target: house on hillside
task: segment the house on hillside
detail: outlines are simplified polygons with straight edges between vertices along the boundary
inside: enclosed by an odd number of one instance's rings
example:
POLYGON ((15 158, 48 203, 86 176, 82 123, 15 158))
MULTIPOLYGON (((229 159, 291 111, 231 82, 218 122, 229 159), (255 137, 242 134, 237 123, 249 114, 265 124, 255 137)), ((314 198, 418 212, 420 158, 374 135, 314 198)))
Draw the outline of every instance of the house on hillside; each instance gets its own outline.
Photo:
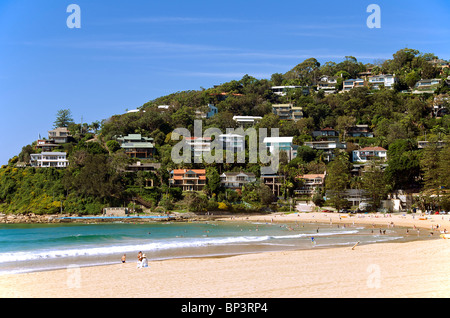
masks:
POLYGON ((322 76, 317 84, 317 90, 323 90, 325 94, 329 94, 337 92, 336 91, 337 79, 333 77, 326 76, 322 76))
POLYGON ((298 146, 293 144, 293 137, 265 137, 263 141, 268 150, 272 153, 276 150, 277 148, 279 152, 283 151, 286 152, 289 161, 297 157, 297 150, 298 146))
POLYGON ((303 95, 308 95, 309 93, 309 87, 305 86, 293 86, 286 85, 282 86, 272 86, 271 89, 274 94, 281 96, 285 96, 289 90, 299 89, 303 89, 302 90, 303 95))
POLYGON ((248 183, 256 181, 256 177, 253 173, 241 172, 243 171, 239 172, 224 172, 221 176, 220 175, 221 183, 225 188, 234 189, 242 189, 243 186, 248 183))
POLYGON ((203 190, 203 189, 206 184, 206 169, 175 169, 170 172, 169 184, 172 186, 181 187, 183 191, 199 191, 203 190))
POLYGON ((360 125, 356 125, 350 128, 347 133, 347 136, 352 137, 374 137, 374 136, 373 132, 371 132, 368 125, 366 124, 362 124, 360 125))
POLYGON ((349 79, 344 81, 343 84, 343 92, 349 91, 354 88, 359 87, 363 87, 364 85, 364 80, 359 78, 357 79, 349 79))
POLYGON ((30 154, 30 163, 32 167, 43 167, 48 168, 46 167, 64 168, 68 166, 69 165, 69 161, 67 159, 67 153, 65 152, 41 152, 43 153, 35 154, 30 154))
POLYGON ((48 139, 52 141, 54 142, 52 143, 59 144, 66 143, 68 142, 70 137, 71 137, 70 133, 67 127, 59 127, 52 130, 48 131, 48 139))
POLYGON ((339 140, 339 132, 332 128, 328 127, 318 130, 312 132, 312 136, 315 137, 316 140, 339 140))
POLYGON ((234 134, 228 133, 230 134, 222 134, 218 136, 219 141, 222 142, 223 148, 225 150, 227 150, 235 152, 240 152, 245 151, 245 136, 234 134))
POLYGON ((299 179, 303 180, 303 186, 298 189, 294 190, 295 195, 304 195, 311 196, 315 194, 315 193, 319 191, 320 192, 323 190, 326 173, 322 173, 324 174, 305 174, 298 177, 298 179, 299 179))
POLYGON ((421 149, 425 148, 431 144, 435 144, 437 148, 443 148, 446 144, 447 143, 443 140, 439 140, 434 142, 426 141, 418 141, 418 148, 421 149))
POLYGON ((184 140, 190 149, 191 153, 191 157, 198 157, 203 156, 203 153, 209 153, 211 150, 211 143, 212 141, 211 137, 185 137, 184 140))
POLYGON ((255 125, 258 122, 263 118, 260 116, 233 116, 233 120, 235 120, 240 127, 246 127, 255 125))
POLYGON ((208 104, 207 106, 200 108, 195 111, 196 118, 200 119, 205 118, 210 118, 217 114, 218 112, 218 108, 212 104, 208 104))
POLYGON ((40 139, 36 141, 35 149, 41 149, 43 153, 44 152, 52 152, 54 149, 59 147, 60 145, 53 142, 55 141, 51 140, 40 139))
POLYGON ((303 114, 302 107, 296 107, 292 104, 274 104, 273 103, 272 108, 273 113, 283 120, 290 120, 297 121, 302 118, 303 118, 303 114))
POLYGON ((432 79, 423 79, 418 81, 415 86, 413 92, 413 94, 432 93, 436 90, 441 82, 441 78, 436 78, 432 79))
POLYGON ((309 141, 304 143, 304 145, 317 150, 322 150, 323 152, 323 159, 327 161, 329 161, 333 159, 335 155, 336 154, 334 154, 336 150, 345 150, 347 146, 346 142, 342 143, 338 141, 340 140, 324 140, 322 141, 309 141))
POLYGON ((355 162, 367 162, 370 160, 375 160, 386 161, 387 159, 387 150, 381 147, 365 147, 358 150, 356 150, 352 151, 352 161, 355 162))
POLYGON ((368 83, 372 85, 372 89, 377 89, 378 91, 382 85, 387 89, 393 89, 394 84, 398 81, 397 77, 395 75, 389 74, 382 74, 378 75, 368 76, 368 83))
POLYGON ((137 158, 142 159, 153 158, 155 154, 156 149, 153 143, 153 138, 140 136, 142 134, 130 134, 123 137, 118 137, 117 139, 122 149, 124 149, 126 154, 131 158, 137 158))
POLYGON ((278 197, 282 194, 282 186, 284 183, 284 177, 283 175, 273 174, 262 174, 260 178, 261 183, 262 183, 268 186, 271 190, 274 195, 278 197))

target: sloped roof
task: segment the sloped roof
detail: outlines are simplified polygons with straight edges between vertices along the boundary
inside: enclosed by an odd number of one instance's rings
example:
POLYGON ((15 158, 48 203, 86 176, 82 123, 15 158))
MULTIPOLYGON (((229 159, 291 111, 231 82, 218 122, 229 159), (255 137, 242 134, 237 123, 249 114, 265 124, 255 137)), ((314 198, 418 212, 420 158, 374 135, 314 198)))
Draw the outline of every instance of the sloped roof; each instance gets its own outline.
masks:
POLYGON ((358 150, 359 151, 387 151, 387 150, 381 147, 365 147, 358 150))

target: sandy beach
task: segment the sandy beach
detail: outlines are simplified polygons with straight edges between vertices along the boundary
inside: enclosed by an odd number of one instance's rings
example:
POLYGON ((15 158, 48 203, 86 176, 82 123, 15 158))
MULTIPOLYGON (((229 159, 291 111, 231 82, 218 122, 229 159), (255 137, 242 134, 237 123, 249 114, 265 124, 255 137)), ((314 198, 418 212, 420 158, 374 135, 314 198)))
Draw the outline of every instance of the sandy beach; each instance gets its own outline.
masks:
MULTIPOLYGON (((440 238, 435 240, 419 241, 403 243, 381 243, 350 247, 260 253, 219 258, 199 258, 150 261, 148 268, 137 269, 134 258, 123 264, 65 269, 60 270, 0 276, 0 297, 95 297, 128 298, 133 297, 188 298, 247 298, 346 297, 450 297, 450 240, 440 238)), ((419 227, 427 231, 439 224, 440 228, 450 230, 449 216, 436 215, 424 220, 408 215, 395 215, 391 217, 347 216, 331 213, 304 213, 284 215, 253 216, 248 219, 271 222, 326 222, 343 222, 381 226, 398 226, 419 227)))

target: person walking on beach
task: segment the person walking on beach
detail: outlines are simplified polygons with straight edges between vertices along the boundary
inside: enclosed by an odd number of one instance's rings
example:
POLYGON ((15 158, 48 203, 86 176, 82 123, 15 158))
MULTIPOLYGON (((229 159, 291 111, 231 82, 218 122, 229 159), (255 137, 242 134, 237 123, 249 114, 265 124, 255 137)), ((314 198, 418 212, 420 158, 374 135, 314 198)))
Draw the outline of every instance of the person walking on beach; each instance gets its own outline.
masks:
POLYGON ((122 263, 125 263, 126 261, 126 254, 123 254, 122 258, 121 259, 122 263))

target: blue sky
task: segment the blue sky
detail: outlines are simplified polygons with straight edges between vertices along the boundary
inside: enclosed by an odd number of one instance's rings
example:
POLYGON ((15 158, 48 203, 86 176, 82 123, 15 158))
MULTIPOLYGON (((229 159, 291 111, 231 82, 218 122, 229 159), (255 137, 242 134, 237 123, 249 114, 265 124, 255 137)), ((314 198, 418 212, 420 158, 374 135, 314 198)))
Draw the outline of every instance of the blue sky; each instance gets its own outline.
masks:
POLYGON ((22 147, 47 134, 52 127, 56 112, 60 109, 70 108, 76 122, 101 120, 140 106, 150 100, 177 91, 207 88, 248 74, 258 78, 268 78, 275 72, 284 73, 307 58, 314 57, 322 63, 329 61, 341 62, 347 54, 354 56, 363 63, 372 62, 376 59, 389 59, 398 50, 407 47, 433 53, 444 59, 450 59, 450 0, 409 1, 349 0, 296 1, 236 0, 221 1, 183 0, 166 1, 146 0, 120 1, 64 0, 0 0, 0 165, 21 151, 22 147), (373 2, 381 7, 381 29, 369 29, 366 24, 367 16, 366 8, 373 2), (68 29, 66 7, 73 2, 81 7, 81 29, 68 29))

